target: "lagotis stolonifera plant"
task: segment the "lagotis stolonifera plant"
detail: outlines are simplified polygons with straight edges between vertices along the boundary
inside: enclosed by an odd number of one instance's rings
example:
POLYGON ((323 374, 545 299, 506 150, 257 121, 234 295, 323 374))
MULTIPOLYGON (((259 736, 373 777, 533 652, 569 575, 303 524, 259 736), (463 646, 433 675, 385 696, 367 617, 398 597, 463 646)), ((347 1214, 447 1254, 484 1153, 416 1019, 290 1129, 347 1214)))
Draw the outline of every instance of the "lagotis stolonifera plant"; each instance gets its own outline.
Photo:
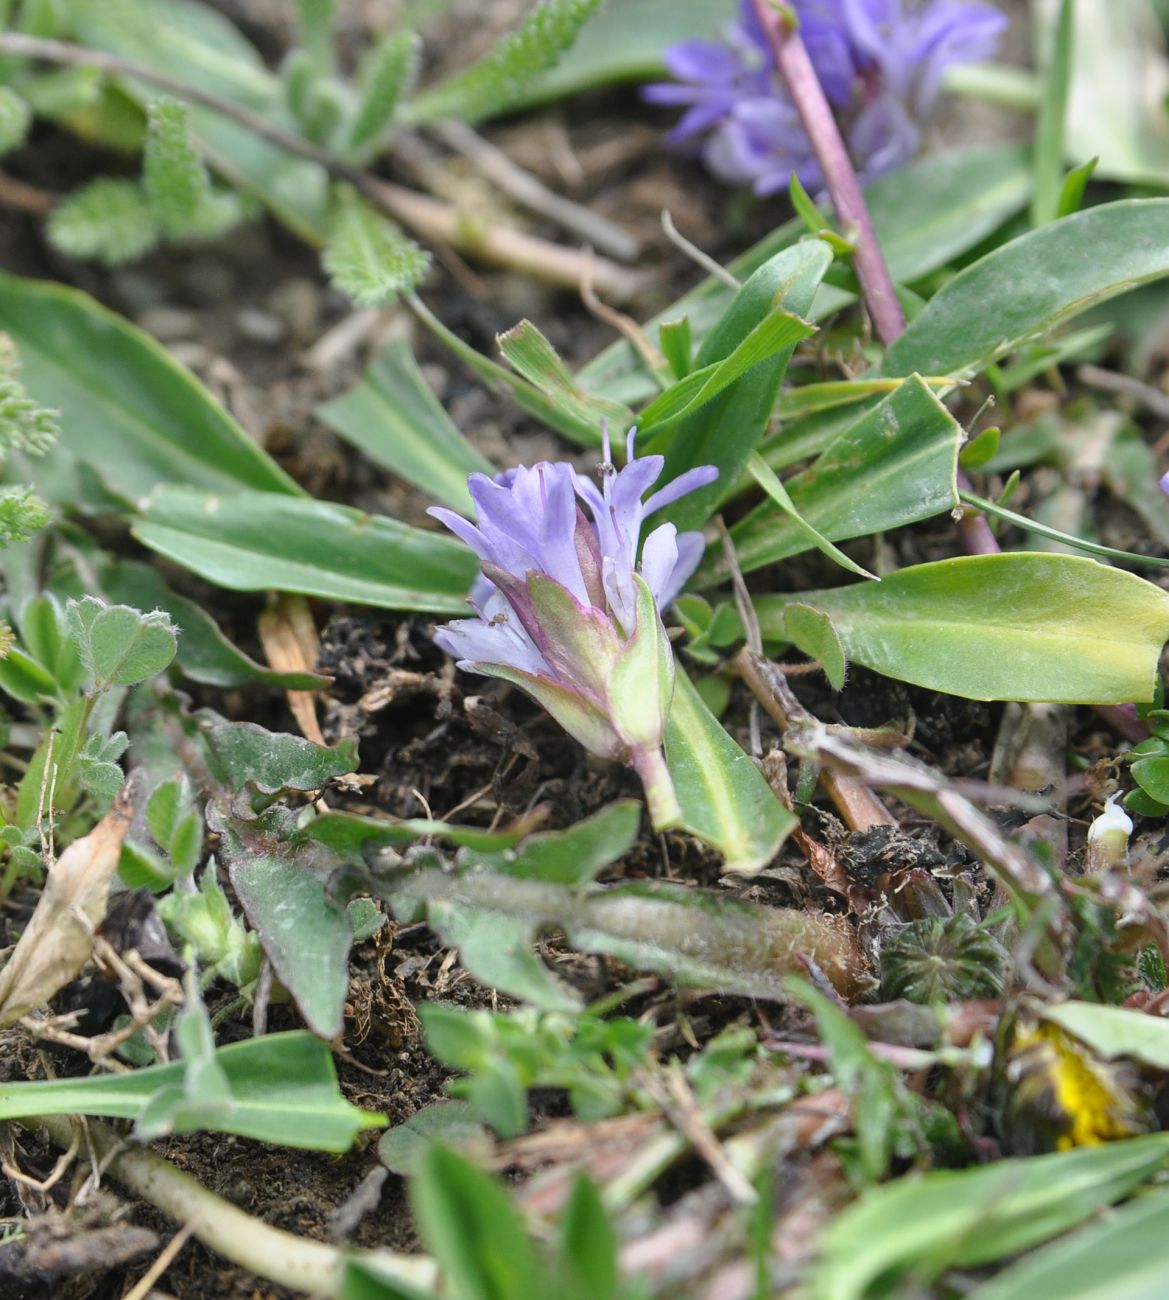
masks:
POLYGON ((478 514, 478 526, 447 509, 434 506, 429 512, 469 545, 482 560, 482 574, 469 597, 477 616, 444 625, 435 638, 466 670, 504 679, 525 690, 592 754, 630 764, 643 781, 652 820, 658 830, 678 822, 680 811, 661 747, 675 679, 673 653, 660 616, 697 567, 705 545, 701 532, 678 533, 673 523, 661 524, 646 537, 638 563, 639 538, 646 517, 717 478, 715 467, 696 467, 642 500, 663 471, 663 456, 634 457, 634 430, 628 436, 626 466, 618 471, 611 462, 609 438, 606 430, 600 488, 565 462, 520 466, 495 477, 472 473, 467 483, 478 514))
MULTIPOLYGON (((923 128, 938 104, 944 72, 955 64, 985 60, 993 55, 1008 19, 989 4, 934 0, 919 5, 896 0, 789 0, 818 79, 836 114, 858 172, 865 180, 887 172, 915 155, 921 149, 923 128)), ((669 47, 665 64, 676 82, 647 86, 643 93, 648 101, 687 109, 669 138, 680 142, 703 136, 702 158, 713 174, 732 185, 751 185, 761 197, 787 188, 793 170, 807 189, 818 190, 824 181, 811 144, 776 67, 774 55, 750 0, 743 0, 740 20, 727 26, 724 42, 688 41, 669 47)))

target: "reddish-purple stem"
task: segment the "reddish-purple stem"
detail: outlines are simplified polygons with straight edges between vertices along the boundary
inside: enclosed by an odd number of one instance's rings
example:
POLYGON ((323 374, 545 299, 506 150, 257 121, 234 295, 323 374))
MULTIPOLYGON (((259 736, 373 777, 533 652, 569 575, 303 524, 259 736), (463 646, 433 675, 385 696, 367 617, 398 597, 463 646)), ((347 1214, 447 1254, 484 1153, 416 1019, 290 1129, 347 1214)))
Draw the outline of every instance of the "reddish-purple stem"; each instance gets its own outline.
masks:
POLYGON ((854 240, 854 267, 876 334, 887 347, 904 331, 905 321, 848 152, 798 30, 786 15, 772 6, 769 0, 753 0, 755 11, 773 49, 777 65, 801 119, 822 170, 843 233, 854 240))
MULTIPOLYGON (((815 152, 841 228, 854 244, 853 264, 861 292, 878 338, 888 348, 905 330, 905 320, 848 151, 791 12, 770 0, 752 0, 754 11, 772 47, 777 66, 815 152)), ((965 506, 958 525, 964 551, 971 555, 997 554, 1002 551, 984 515, 965 506)), ((1098 713, 1128 739, 1139 739, 1149 733, 1131 706, 1098 707, 1098 713)), ((960 469, 956 475, 959 488, 969 491, 972 485, 960 469)))

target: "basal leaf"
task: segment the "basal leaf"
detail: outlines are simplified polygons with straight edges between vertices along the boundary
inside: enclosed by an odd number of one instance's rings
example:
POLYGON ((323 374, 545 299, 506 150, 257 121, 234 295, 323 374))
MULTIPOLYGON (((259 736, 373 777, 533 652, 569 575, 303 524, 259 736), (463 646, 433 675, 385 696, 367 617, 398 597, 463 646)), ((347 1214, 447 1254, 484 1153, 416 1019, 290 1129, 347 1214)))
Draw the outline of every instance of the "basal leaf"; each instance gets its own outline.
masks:
POLYGON ((921 374, 971 376, 1024 343, 1041 336, 1098 303, 1169 273, 1169 199, 1131 199, 1097 206, 1052 223, 998 247, 954 277, 929 303, 888 351, 880 369, 883 375, 921 374))
POLYGON ((475 558, 455 540, 343 506, 264 493, 239 493, 221 496, 173 486, 153 493, 134 532, 145 545, 226 588, 254 591, 275 589, 388 608, 425 610, 437 613, 463 613, 475 568, 475 558))
POLYGON ((1057 554, 1011 553, 957 558, 905 568, 872 583, 787 597, 763 596, 756 603, 765 637, 786 640, 782 611, 791 600, 821 611, 831 619, 847 658, 896 679, 969 698, 1104 704, 1151 701, 1158 659, 1169 632, 1169 594, 1135 576, 1085 558, 1057 554))
POLYGON ((452 508, 469 513, 471 504, 465 480, 471 472, 494 473, 493 467, 463 436, 430 390, 407 344, 397 339, 376 355, 356 387, 316 408, 316 416, 384 468, 418 486, 452 508))
POLYGON ((81 292, 59 285, 0 274, 0 328, 11 335, 21 354, 24 384, 37 401, 62 411, 62 438, 51 460, 68 457, 86 462, 112 490, 136 501, 161 483, 178 483, 211 491, 236 491, 249 488, 278 494, 301 495, 297 487, 190 374, 147 335, 81 292))

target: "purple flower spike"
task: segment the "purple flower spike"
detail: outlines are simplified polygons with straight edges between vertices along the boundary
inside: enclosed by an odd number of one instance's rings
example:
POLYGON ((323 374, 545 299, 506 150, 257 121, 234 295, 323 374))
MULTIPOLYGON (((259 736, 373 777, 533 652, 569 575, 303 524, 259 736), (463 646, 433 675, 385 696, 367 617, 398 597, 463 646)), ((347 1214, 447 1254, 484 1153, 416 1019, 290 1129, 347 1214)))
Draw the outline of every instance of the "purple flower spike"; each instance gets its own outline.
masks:
POLYGON ((1159 483, 1160 488, 1167 494, 1169 494, 1169 472, 1168 472, 1160 478, 1159 483))
POLYGON ((477 473, 468 482, 477 511, 477 525, 439 506, 428 511, 472 547, 484 564, 471 598, 477 617, 451 622, 436 630, 435 639, 465 670, 505 679, 525 690, 592 753, 630 764, 642 778, 655 828, 664 829, 682 817, 661 749, 673 689, 674 661, 659 612, 677 596, 702 557, 702 533, 678 533, 673 523, 659 525, 640 543, 645 518, 718 477, 714 466, 692 469, 642 500, 663 472, 663 456, 634 456, 634 431, 629 433, 627 465, 614 469, 606 430, 600 487, 565 463, 541 463, 508 471, 492 480, 477 473))
MULTIPOLYGON (((804 43, 823 90, 837 114, 859 175, 867 180, 897 167, 920 151, 925 126, 938 105, 944 73, 955 64, 985 60, 994 56, 1008 19, 991 4, 951 0, 787 0, 798 19, 804 43)), ((702 135, 701 156, 713 174, 732 185, 751 185, 761 197, 786 187, 793 172, 814 192, 822 181, 811 146, 776 69, 770 46, 756 19, 751 0, 742 0, 742 17, 726 29, 724 42, 689 42, 666 49, 665 63, 675 82, 646 86, 642 95, 650 102, 688 107, 669 139, 680 142, 702 135)))

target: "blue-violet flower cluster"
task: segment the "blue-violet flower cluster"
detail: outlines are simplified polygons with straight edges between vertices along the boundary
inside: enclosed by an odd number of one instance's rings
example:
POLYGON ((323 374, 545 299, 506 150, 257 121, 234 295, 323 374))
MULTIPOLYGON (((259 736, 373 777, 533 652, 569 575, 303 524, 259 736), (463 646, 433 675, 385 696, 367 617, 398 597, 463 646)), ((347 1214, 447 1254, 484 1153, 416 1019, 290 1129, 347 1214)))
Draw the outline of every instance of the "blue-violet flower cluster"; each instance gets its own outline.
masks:
MULTIPOLYGON (((915 156, 921 148, 924 126, 938 104, 944 72, 953 65, 991 58, 1008 21, 992 4, 941 0, 788 0, 816 73, 837 117, 854 163, 862 178, 871 179, 915 156)), ((813 194, 822 187, 823 178, 810 143, 778 73, 772 49, 749 0, 742 0, 740 20, 726 28, 725 42, 689 41, 668 48, 665 63, 675 82, 647 86, 642 93, 649 102, 684 107, 685 112, 669 138, 674 141, 701 141, 701 154, 707 166, 719 178, 733 185, 751 185, 761 197, 788 187, 792 171, 813 194)))
POLYGON ((647 535, 637 562, 641 528, 646 517, 717 478, 715 467, 694 468, 642 500, 661 475, 665 459, 657 455, 634 458, 634 432, 630 432, 626 467, 615 471, 606 434, 600 487, 565 463, 541 463, 508 471, 494 478, 472 473, 467 483, 477 512, 477 525, 442 507, 429 511, 470 546, 482 560, 482 574, 469 598, 477 616, 447 624, 436 631, 436 641, 467 670, 501 678, 523 688, 592 753, 630 764, 642 778, 653 823, 660 829, 678 821, 680 812, 661 749, 673 689, 675 660, 660 615, 697 567, 704 547, 701 532, 678 533, 673 523, 663 523, 647 535))

